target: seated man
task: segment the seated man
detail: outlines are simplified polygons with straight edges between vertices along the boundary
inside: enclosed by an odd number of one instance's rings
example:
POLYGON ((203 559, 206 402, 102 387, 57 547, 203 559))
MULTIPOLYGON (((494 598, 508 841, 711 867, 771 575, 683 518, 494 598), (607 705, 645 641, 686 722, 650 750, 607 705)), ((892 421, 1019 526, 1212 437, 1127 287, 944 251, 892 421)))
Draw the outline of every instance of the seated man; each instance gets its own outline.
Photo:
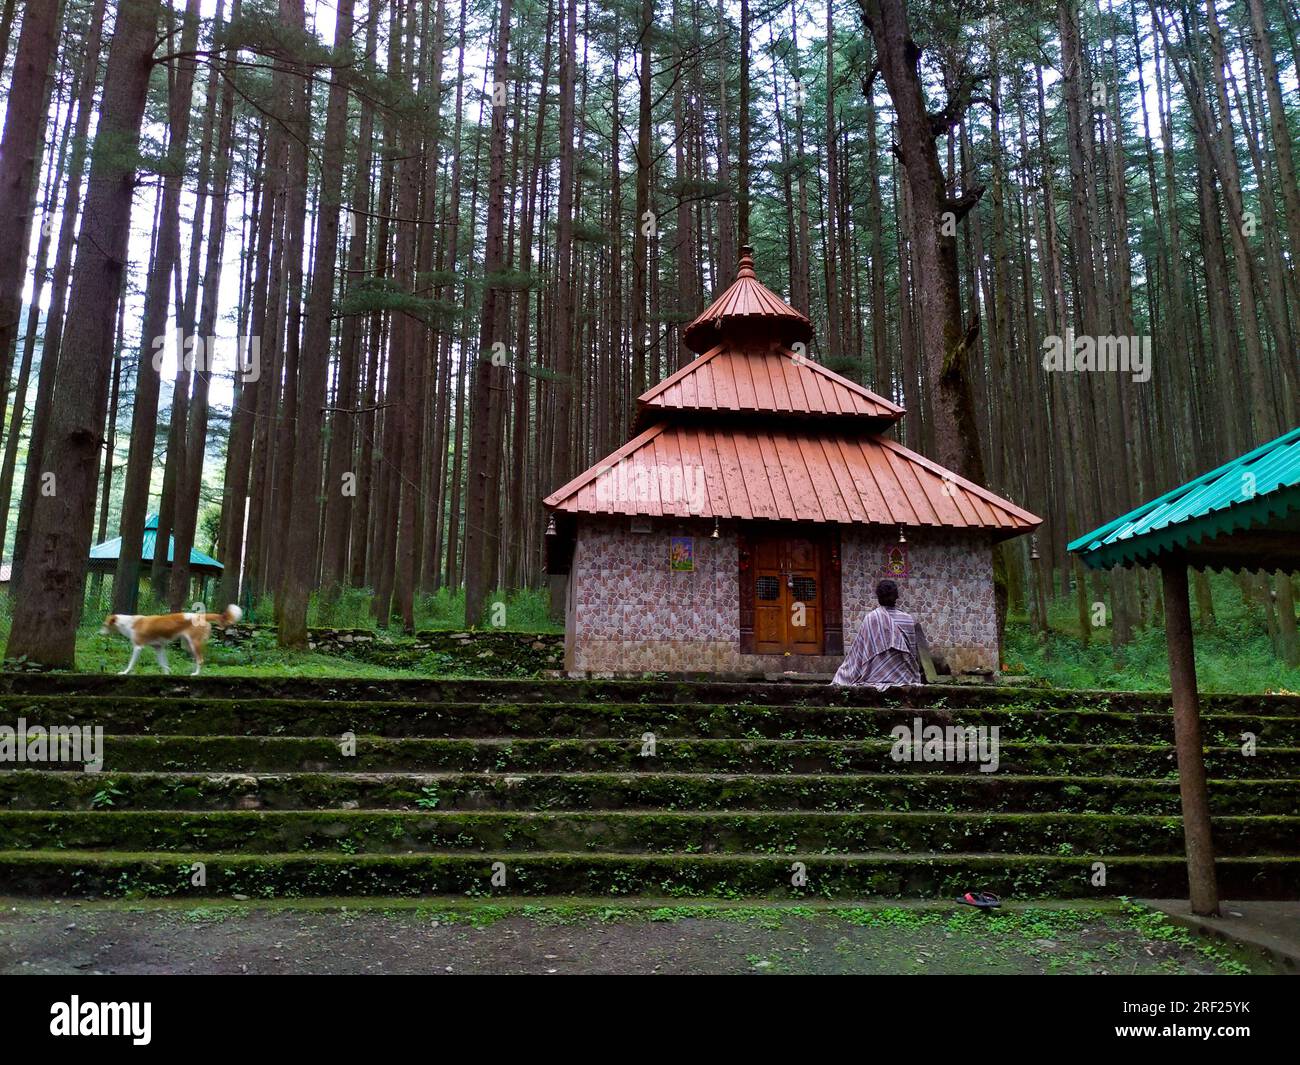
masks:
POLYGON ((881 689, 894 685, 921 684, 922 679, 917 646, 917 624, 911 615, 895 608, 898 596, 898 586, 893 580, 885 579, 878 583, 875 593, 881 605, 867 615, 848 653, 833 679, 833 684, 848 686, 870 686, 881 689))

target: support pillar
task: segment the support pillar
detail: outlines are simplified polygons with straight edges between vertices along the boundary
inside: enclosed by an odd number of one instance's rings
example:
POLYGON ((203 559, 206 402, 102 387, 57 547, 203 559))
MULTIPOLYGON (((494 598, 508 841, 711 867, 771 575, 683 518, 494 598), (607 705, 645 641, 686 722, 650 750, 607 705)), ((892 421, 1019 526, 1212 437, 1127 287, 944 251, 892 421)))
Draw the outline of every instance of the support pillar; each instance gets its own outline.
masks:
POLYGON ((1170 673, 1174 728, 1185 842, 1191 911, 1200 916, 1218 916, 1219 906, 1200 721, 1194 657, 1194 647, 1186 564, 1180 561, 1167 561, 1161 565, 1164 596, 1165 622, 1170 673))

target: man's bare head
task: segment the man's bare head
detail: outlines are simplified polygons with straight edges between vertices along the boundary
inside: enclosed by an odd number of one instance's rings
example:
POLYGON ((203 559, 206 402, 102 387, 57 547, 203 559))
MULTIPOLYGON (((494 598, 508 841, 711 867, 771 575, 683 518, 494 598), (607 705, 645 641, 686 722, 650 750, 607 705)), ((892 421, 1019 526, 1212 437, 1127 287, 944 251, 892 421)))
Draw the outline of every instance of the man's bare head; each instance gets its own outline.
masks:
POLYGON ((876 585, 876 596, 881 605, 888 608, 896 604, 898 597, 898 587, 895 581, 888 579, 883 579, 876 585))

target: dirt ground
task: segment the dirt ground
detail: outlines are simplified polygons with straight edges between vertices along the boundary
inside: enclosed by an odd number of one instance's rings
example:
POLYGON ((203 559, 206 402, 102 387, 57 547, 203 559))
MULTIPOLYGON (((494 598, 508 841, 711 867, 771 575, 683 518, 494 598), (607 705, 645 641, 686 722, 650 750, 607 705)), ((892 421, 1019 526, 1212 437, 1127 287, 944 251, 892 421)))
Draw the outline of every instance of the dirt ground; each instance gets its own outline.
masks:
POLYGON ((1225 973, 1250 971, 1249 964, 1168 924, 1162 916, 1129 908, 1083 909, 1036 907, 987 914, 950 907, 835 908, 579 904, 561 900, 547 905, 338 903, 337 907, 247 903, 179 907, 165 904, 5 901, 0 906, 0 974, 688 974, 1038 974, 1225 973))

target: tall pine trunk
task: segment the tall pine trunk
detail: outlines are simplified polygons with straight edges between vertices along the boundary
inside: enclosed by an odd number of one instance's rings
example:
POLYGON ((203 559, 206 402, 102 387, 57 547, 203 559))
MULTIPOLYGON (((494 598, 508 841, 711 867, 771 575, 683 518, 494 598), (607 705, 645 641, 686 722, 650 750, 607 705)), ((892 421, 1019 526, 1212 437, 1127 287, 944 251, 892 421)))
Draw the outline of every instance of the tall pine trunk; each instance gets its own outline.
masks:
MULTIPOLYGON (((352 52, 353 0, 338 0, 334 50, 321 160, 321 185, 314 244, 315 254, 303 341, 294 455, 296 470, 289 503, 288 538, 280 591, 278 639, 281 647, 305 647, 307 640, 307 609, 311 589, 316 584, 317 540, 321 508, 320 470, 322 454, 320 424, 326 403, 343 173, 344 142, 347 123, 348 81, 352 52)), ((332 484, 326 491, 338 490, 332 484)))
POLYGON ((94 153, 64 335, 65 358, 60 363, 50 430, 49 453, 33 512, 28 559, 15 592, 13 621, 5 655, 60 668, 74 667, 76 630, 81 613, 96 498, 96 478, 112 373, 114 318, 123 287, 135 175, 133 166, 123 164, 137 149, 158 29, 159 0, 123 0, 119 7, 104 84, 96 141, 116 147, 117 151, 94 153))

